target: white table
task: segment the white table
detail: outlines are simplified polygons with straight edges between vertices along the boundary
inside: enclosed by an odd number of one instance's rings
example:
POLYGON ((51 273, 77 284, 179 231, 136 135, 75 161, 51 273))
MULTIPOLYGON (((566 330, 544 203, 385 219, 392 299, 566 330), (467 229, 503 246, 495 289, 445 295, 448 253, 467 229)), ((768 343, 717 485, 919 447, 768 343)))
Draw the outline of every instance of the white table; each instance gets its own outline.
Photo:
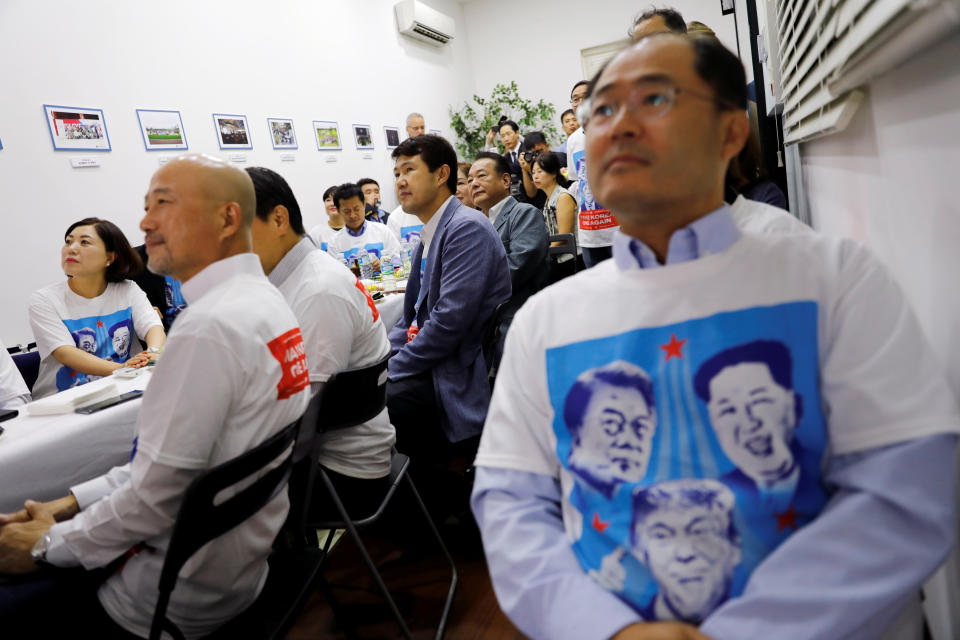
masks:
MULTIPOLYGON (((0 512, 6 513, 20 509, 26 499, 48 500, 65 495, 69 487, 102 474, 113 467, 129 461, 142 399, 137 399, 87 415, 72 413, 43 416, 31 416, 21 407, 19 416, 2 424, 5 431, 0 437, 0 512)), ((145 388, 152 374, 148 372, 135 378, 123 379, 114 376, 88 383, 85 388, 92 389, 92 385, 116 384, 119 393, 145 388)))
POLYGON ((403 304, 405 296, 403 293, 391 293, 385 295, 383 299, 377 303, 377 308, 382 320, 384 326, 388 333, 400 318, 403 313, 403 304))

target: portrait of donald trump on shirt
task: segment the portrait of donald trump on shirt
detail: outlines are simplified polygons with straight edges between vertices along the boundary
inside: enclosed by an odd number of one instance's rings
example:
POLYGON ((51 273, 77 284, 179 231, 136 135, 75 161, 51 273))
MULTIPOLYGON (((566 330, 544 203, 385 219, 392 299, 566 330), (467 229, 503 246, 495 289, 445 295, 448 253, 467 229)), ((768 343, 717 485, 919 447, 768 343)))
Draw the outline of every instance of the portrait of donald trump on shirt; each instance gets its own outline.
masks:
POLYGON ((741 559, 740 539, 733 518, 734 494, 717 480, 684 478, 639 488, 634 494, 630 539, 633 555, 647 567, 657 584, 657 594, 641 614, 648 620, 677 620, 697 624, 729 597, 734 571, 741 559))
POLYGON ((564 405, 564 420, 571 437, 571 444, 567 464, 572 473, 609 499, 623 483, 640 481, 645 475, 650 458, 652 441, 657 425, 657 419, 652 380, 645 370, 633 364, 621 360, 588 370, 579 375, 567 394, 564 405))

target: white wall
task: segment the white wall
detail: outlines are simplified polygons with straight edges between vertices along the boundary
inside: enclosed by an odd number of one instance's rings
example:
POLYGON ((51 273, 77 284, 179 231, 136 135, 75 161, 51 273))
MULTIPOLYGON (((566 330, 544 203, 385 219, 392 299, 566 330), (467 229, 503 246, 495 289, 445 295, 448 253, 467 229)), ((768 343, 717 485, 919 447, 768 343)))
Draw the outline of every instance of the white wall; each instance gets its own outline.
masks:
MULTIPOLYGON (((576 81, 583 79, 580 58, 581 49, 625 39, 635 16, 649 6, 651 2, 626 2, 622 0, 556 0, 549 2, 517 2, 513 0, 484 0, 464 4, 464 14, 469 28, 470 54, 476 94, 488 97, 496 84, 516 80, 521 96, 535 101, 542 97, 555 106, 558 115, 568 108, 570 89, 576 81)), ((674 0, 666 2, 655 2, 656 6, 672 6, 682 13, 685 21, 697 20, 710 26, 726 46, 736 52, 736 39, 732 15, 722 17, 719 0, 674 0)), ((741 45, 745 42, 745 32, 741 30, 741 45)))
POLYGON ((145 189, 162 156, 173 153, 144 151, 135 109, 180 109, 190 150, 221 155, 215 137, 212 112, 247 114, 254 144, 243 166, 267 166, 280 172, 292 184, 309 227, 323 219, 322 192, 327 186, 367 176, 380 180, 386 205, 395 201, 382 126, 404 127, 403 117, 413 109, 425 114, 427 127, 449 132, 447 108, 472 93, 468 47, 461 5, 451 0, 425 0, 428 4, 454 17, 460 29, 453 43, 438 49, 398 35, 391 0, 258 1, 252 0, 169 0, 159 3, 89 0, 81 4, 63 1, 3 0, 0 4, 0 141, 0 208, 3 249, 0 254, 0 338, 9 345, 30 339, 25 305, 31 291, 62 278, 58 256, 63 232, 70 223, 92 214, 115 221, 135 244, 143 241, 138 226, 145 189), (105 153, 53 151, 42 108, 43 103, 103 109, 113 151, 105 153), (267 117, 293 117, 299 144, 295 162, 281 162, 268 140, 267 117), (310 128, 312 120, 339 120, 345 151, 318 153, 310 128), (372 124, 376 148, 373 159, 365 161, 354 147, 351 123, 372 124), (70 157, 98 156, 100 168, 72 169, 70 157), (324 162, 330 153, 339 159, 334 165, 324 162))
MULTIPOLYGON (((933 347, 945 365, 952 388, 960 396, 960 297, 957 282, 960 266, 960 205, 956 190, 960 155, 960 68, 960 35, 955 35, 924 54, 873 82, 866 99, 845 132, 801 145, 803 177, 815 228, 825 233, 854 237, 870 246, 889 267, 906 292, 933 347)), ((938 640, 960 637, 960 554, 955 550, 944 567, 926 584, 924 605, 933 637, 938 640)))

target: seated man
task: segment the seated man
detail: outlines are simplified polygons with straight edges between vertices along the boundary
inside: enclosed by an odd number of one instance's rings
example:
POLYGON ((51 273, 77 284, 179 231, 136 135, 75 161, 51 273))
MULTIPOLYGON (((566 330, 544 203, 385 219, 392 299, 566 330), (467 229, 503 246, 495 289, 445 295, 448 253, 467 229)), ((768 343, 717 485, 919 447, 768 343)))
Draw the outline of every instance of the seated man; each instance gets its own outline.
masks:
MULTIPOLYGON (((373 365, 389 354, 389 341, 375 305, 356 277, 325 253, 317 249, 305 234, 299 205, 287 182, 270 168, 246 168, 256 190, 256 214, 252 228, 253 246, 269 279, 282 293, 300 323, 314 394, 333 375, 341 371, 373 365)), ((362 517, 373 512, 388 487, 395 432, 384 409, 378 416, 362 424, 321 434, 320 463, 325 466, 342 499, 362 517)))
POLYGON ((181 282, 169 276, 161 276, 150 271, 148 262, 149 258, 145 244, 134 247, 141 259, 143 266, 140 272, 134 280, 147 296, 151 304, 160 314, 165 332, 169 333, 175 319, 186 306, 181 289, 181 282))
POLYGON ((380 188, 378 183, 372 178, 363 178, 357 182, 363 193, 365 204, 365 217, 369 220, 386 224, 390 213, 380 207, 380 188))
MULTIPOLYGON (((27 573, 46 565, 95 569, 116 563, 101 583, 83 591, 65 586, 57 598, 44 595, 28 605, 18 604, 17 592, 29 585, 6 585, 0 589, 0 601, 16 608, 0 612, 5 624, 16 615, 33 630, 42 622, 41 636, 64 637, 78 632, 94 637, 147 636, 157 599, 157 584, 170 536, 186 487, 203 471, 241 455, 302 416, 309 401, 309 380, 300 328, 284 298, 266 278, 251 248, 250 231, 255 206, 254 188, 245 172, 213 157, 194 155, 174 159, 155 172, 145 199, 145 215, 141 222, 153 271, 180 279, 189 306, 180 315, 142 400, 136 445, 130 463, 72 489, 69 496, 47 503, 27 502, 25 510, 0 517, 0 573, 27 573)), ((248 607, 264 584, 272 544, 289 509, 285 490, 251 518, 203 547, 182 569, 166 615, 190 638, 204 637, 248 607)))
POLYGON ((31 395, 17 366, 1 340, 0 343, 0 409, 16 409, 31 401, 31 395))
POLYGON ((482 347, 483 333, 495 308, 511 296, 510 275, 502 241, 487 220, 455 199, 458 160, 452 146, 440 136, 424 135, 405 140, 393 152, 398 197, 404 210, 418 216, 423 223, 422 240, 413 257, 414 266, 407 285, 402 316, 389 332, 392 355, 389 363, 388 406, 390 418, 397 431, 397 449, 414 457, 436 458, 449 452, 451 444, 473 440, 480 432, 489 402, 490 389, 482 347))
POLYGON ((380 269, 380 259, 397 257, 400 253, 400 246, 398 240, 382 223, 365 220, 365 205, 360 187, 350 182, 337 187, 334 196, 334 203, 345 224, 344 228, 334 234, 328 245, 328 252, 341 261, 348 261, 358 256, 359 249, 363 249, 370 253, 375 270, 380 269))
POLYGON ((536 638, 770 640, 879 638, 946 556, 955 539, 955 455, 960 416, 943 374, 905 298, 881 263, 857 243, 808 233, 755 233, 740 230, 722 196, 727 163, 739 152, 749 132, 744 71, 737 57, 714 39, 660 33, 646 37, 613 57, 590 83, 584 126, 590 185, 620 222, 611 260, 560 282, 528 300, 511 329, 480 446, 472 501, 499 603, 522 631, 536 638), (593 396, 575 391, 586 384, 593 396))
POLYGON ((530 296, 545 286, 548 278, 548 234, 541 211, 529 204, 521 203, 510 195, 510 179, 509 170, 503 156, 487 152, 480 152, 472 165, 469 174, 472 184, 472 195, 475 203, 491 220, 504 246, 510 270, 512 293, 510 300, 501 313, 501 334, 505 336, 514 315, 530 296))

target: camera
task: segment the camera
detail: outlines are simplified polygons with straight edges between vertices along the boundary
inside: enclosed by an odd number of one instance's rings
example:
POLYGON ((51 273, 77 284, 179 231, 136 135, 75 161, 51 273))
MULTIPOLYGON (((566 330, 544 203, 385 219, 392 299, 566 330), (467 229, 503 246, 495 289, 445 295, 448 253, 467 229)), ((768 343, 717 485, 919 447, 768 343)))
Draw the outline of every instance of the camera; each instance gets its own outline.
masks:
POLYGON ((505 115, 501 115, 499 119, 497 124, 491 127, 491 131, 494 133, 498 133, 500 129, 503 125, 509 118, 505 115))
POLYGON ((540 151, 534 150, 524 151, 523 156, 525 160, 528 165, 532 165, 540 154, 540 151))

